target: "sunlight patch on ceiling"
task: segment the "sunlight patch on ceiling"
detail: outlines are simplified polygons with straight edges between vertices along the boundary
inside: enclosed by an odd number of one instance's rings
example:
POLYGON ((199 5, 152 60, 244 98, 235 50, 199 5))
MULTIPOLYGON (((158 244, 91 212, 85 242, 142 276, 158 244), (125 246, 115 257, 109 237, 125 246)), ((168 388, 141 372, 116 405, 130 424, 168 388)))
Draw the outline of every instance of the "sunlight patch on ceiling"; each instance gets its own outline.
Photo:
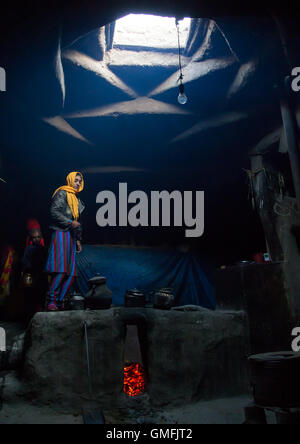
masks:
MULTIPOLYGON (((163 49, 176 49, 178 46, 177 32, 174 18, 142 14, 130 14, 116 21, 113 44, 114 46, 137 47, 145 47, 163 49)), ((179 22, 180 32, 181 46, 185 48, 188 37, 190 28, 191 20, 190 18, 185 18, 179 22)))
MULTIPOLYGON (((193 81, 212 73, 217 71, 222 70, 233 65, 237 61, 233 56, 216 59, 210 59, 200 62, 191 62, 188 66, 184 67, 183 71, 184 79, 184 83, 186 84, 193 81)), ((160 85, 153 90, 149 95, 150 97, 156 95, 160 94, 172 88, 178 87, 178 81, 180 73, 179 70, 173 74, 165 81, 160 85)))
POLYGON ((204 39, 200 47, 196 51, 192 57, 192 62, 202 61, 202 60, 206 53, 210 51, 212 49, 213 43, 213 36, 217 29, 217 27, 214 21, 210 20, 204 39))
POLYGON ((99 117, 109 116, 116 117, 123 115, 140 115, 144 114, 155 115, 171 114, 178 115, 188 115, 192 113, 182 108, 145 97, 142 97, 137 99, 113 104, 93 109, 81 111, 63 116, 66 118, 76 118, 99 117))
POLYGON ((64 58, 81 67, 86 70, 91 71, 105 79, 107 82, 123 91, 125 93, 132 97, 137 97, 137 93, 131 88, 127 85, 107 67, 105 62, 95 60, 89 56, 80 52, 73 50, 66 50, 63 54, 64 58))
POLYGON ((65 99, 66 95, 65 80, 64 73, 61 56, 61 39, 60 37, 58 44, 57 52, 55 58, 55 64, 56 76, 58 80, 60 87, 62 95, 62 105, 64 108, 65 99))
POLYGON ((67 122, 60 116, 54 116, 56 117, 48 118, 41 119, 50 125, 53 126, 60 131, 65 133, 82 141, 90 145, 94 145, 91 142, 84 137, 78 132, 67 122))
MULTIPOLYGON (((105 54, 105 61, 110 67, 117 66, 134 66, 151 67, 155 66, 164 67, 178 67, 178 55, 174 53, 169 53, 166 55, 165 53, 152 51, 132 51, 117 49, 112 49, 105 54)), ((191 58, 182 56, 182 65, 184 66, 188 64, 191 58)))
POLYGON ((229 89, 227 96, 228 100, 230 98, 247 86, 250 79, 254 74, 257 68, 258 62, 257 60, 252 60, 240 66, 239 71, 238 71, 234 80, 229 89))
POLYGON ((227 112, 229 113, 224 113, 209 119, 204 120, 195 125, 172 140, 171 143, 177 142, 192 136, 200 132, 210 129, 223 126, 232 123, 248 118, 248 114, 240 112, 227 112))

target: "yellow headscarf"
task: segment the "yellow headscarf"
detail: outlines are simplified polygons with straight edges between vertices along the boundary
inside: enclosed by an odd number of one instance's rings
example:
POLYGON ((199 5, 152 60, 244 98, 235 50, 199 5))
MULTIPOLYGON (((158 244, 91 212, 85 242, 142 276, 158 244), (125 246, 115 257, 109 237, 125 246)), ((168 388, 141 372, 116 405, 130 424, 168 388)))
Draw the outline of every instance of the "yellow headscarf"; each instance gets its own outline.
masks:
POLYGON ((76 194, 82 191, 84 187, 84 182, 82 174, 79 172, 71 172, 67 177, 66 179, 67 185, 59 187, 54 193, 52 197, 54 197, 57 192, 61 190, 63 190, 67 192, 67 200, 73 216, 75 220, 78 220, 79 216, 79 205, 78 200, 76 194), (81 186, 78 192, 74 188, 74 182, 77 175, 81 175, 82 180, 81 186))

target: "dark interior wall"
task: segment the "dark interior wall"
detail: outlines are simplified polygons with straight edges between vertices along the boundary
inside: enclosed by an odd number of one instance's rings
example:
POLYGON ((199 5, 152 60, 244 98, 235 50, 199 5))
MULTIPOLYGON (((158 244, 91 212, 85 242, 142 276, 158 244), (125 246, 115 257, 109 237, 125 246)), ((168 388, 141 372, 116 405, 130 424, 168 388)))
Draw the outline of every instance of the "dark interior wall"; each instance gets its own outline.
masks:
MULTIPOLYGON (((5 241, 11 238, 21 249, 24 241, 26 218, 33 215, 39 218, 46 232, 49 201, 53 190, 61 184, 67 172, 91 165, 97 158, 93 150, 74 139, 70 140, 63 134, 56 134, 39 118, 60 113, 62 100, 57 80, 53 74, 53 58, 56 52, 60 25, 63 23, 62 46, 69 45, 84 34, 129 12, 145 12, 170 15, 186 15, 194 17, 218 17, 224 22, 225 7, 214 2, 200 4, 172 2, 129 2, 123 3, 116 1, 104 6, 96 2, 89 2, 89 7, 78 2, 53 5, 46 12, 40 8, 39 4, 29 3, 24 10, 7 12, 6 22, 1 29, 0 66, 7 66, 8 92, 1 96, 1 149, 3 166, 0 171, 9 182, 5 188, 1 185, 1 196, 4 210, 9 216, 1 223, 5 241)), ((205 139, 197 137, 174 148, 174 157, 170 158, 167 147, 153 155, 153 146, 147 145, 143 123, 140 117, 123 119, 120 141, 124 142, 131 119, 135 119, 136 132, 133 137, 139 141, 135 146, 130 139, 124 150, 117 150, 106 158, 106 166, 115 161, 124 163, 130 148, 130 160, 139 159, 139 166, 147 167, 148 162, 154 159, 156 170, 146 174, 125 174, 90 176, 86 178, 86 191, 83 196, 88 208, 85 221, 87 242, 112 243, 129 243, 157 245, 164 243, 175 245, 185 242, 182 230, 138 229, 99 229, 95 222, 96 207, 95 194, 102 189, 115 190, 118 183, 123 181, 128 182, 130 188, 148 190, 154 189, 206 190, 206 229, 204 237, 191 243, 193 247, 212 257, 219 263, 250 258, 253 253, 264 248, 264 237, 258 218, 251 211, 247 198, 248 191, 245 174, 242 169, 248 167, 247 150, 237 150, 245 138, 248 144, 254 143, 270 127, 270 121, 260 122, 248 121, 237 130, 230 126, 222 134, 222 140, 215 134, 206 134, 205 139), (251 128, 251 124, 255 126, 255 134, 251 128)), ((231 21, 232 38, 231 43, 240 56, 246 60, 253 50, 253 36, 247 38, 245 19, 233 17, 231 21), (241 48, 238 43, 240 39, 243 43, 241 48)), ((108 119, 104 124, 89 128, 92 133, 99 134, 99 145, 109 148, 110 134, 116 131, 115 119, 108 119)), ((216 87, 208 89, 206 98, 195 96, 195 103, 202 100, 208 108, 214 109, 215 105, 209 94, 215 94, 216 87)), ((167 139, 168 131, 172 134, 172 125, 168 124, 160 126, 161 137, 167 139)), ((154 120, 146 129, 150 135, 161 122, 154 120)), ((259 87, 250 93, 258 96, 264 88, 264 83, 259 81, 259 87)), ((278 109, 271 108, 272 122, 278 120, 278 109)), ((232 14, 243 13, 233 6, 232 14)), ((250 28, 255 19, 247 19, 250 28)), ((229 81, 220 77, 220 83, 229 81)), ((140 76, 140 88, 144 79, 140 76)))

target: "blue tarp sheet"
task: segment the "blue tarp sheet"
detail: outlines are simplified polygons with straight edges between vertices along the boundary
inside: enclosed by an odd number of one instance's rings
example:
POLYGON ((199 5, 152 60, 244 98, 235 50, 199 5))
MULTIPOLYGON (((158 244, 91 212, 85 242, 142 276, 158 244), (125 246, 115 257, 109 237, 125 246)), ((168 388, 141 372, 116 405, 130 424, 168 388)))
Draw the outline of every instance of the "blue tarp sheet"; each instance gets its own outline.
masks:
POLYGON ((78 287, 83 295, 89 290, 88 279, 98 274, 107 278, 107 284, 113 293, 113 305, 124 305, 124 297, 127 289, 137 288, 147 293, 160 288, 173 288, 176 306, 187 305, 196 305, 215 310, 216 305, 214 288, 208 280, 199 260, 193 253, 186 253, 173 249, 150 248, 114 246, 99 246, 85 245, 81 254, 77 255, 78 277, 78 287))

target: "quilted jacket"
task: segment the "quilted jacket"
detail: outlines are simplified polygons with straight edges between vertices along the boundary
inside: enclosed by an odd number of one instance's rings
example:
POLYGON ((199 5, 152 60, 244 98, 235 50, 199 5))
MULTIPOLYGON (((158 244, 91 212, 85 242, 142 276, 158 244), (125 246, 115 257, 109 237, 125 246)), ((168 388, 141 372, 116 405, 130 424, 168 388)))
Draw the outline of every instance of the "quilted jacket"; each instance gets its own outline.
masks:
MULTIPOLYGON (((71 223, 74 219, 70 208, 67 201, 67 192, 63 190, 59 190, 52 199, 50 210, 50 229, 57 231, 66 231, 70 230, 73 237, 77 240, 82 240, 82 225, 78 228, 74 229, 71 228, 71 223)), ((81 215, 85 208, 83 202, 78 198, 79 204, 79 212, 80 216, 78 222, 82 223, 81 215)))

